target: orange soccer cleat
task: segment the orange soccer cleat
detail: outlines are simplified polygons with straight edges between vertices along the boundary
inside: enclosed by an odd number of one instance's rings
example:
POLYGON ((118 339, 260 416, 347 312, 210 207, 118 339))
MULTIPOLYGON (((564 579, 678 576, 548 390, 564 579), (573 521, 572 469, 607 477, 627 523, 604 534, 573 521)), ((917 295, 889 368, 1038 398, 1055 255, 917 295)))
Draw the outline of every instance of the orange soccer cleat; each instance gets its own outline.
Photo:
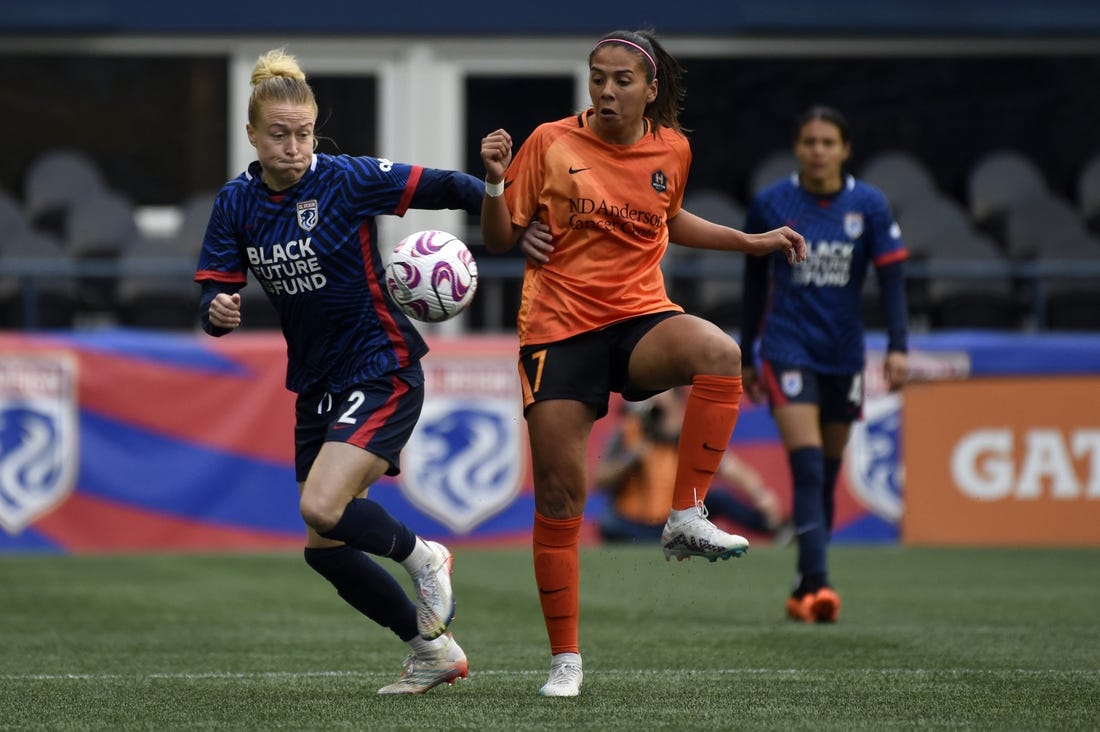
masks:
POLYGON ((839 616, 841 601, 838 594, 831 588, 824 587, 814 594, 811 609, 814 619, 820 623, 831 623, 836 622, 839 616))
POLYGON ((808 623, 814 622, 814 615, 812 609, 815 595, 812 593, 806 593, 800 597, 792 596, 788 597, 786 604, 786 612, 788 617, 793 620, 808 623))

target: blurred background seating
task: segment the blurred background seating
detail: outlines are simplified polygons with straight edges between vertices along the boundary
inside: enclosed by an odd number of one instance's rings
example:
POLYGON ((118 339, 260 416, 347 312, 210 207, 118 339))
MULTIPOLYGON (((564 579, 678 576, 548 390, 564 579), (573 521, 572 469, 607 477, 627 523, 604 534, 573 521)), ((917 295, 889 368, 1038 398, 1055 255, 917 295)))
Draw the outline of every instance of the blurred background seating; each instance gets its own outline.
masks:
MULTIPOLYGON (((929 168, 911 153, 892 148, 869 157, 857 176, 884 191, 891 203, 911 254, 907 287, 913 324, 917 330, 955 328, 1086 330, 1100 328, 1100 156, 1086 159, 1076 180, 1077 201, 1070 201, 1048 187, 1038 166, 1020 153, 1001 149, 980 157, 968 174, 965 203, 939 188, 929 168)), ((197 328, 197 286, 191 280, 216 193, 200 190, 179 203, 166 230, 142 231, 137 208, 127 196, 111 189, 87 157, 66 149, 42 155, 27 173, 27 201, 0 190, 0 225, 9 236, 0 250, 0 328, 87 327, 108 323, 163 329, 197 328)), ((744 256, 672 246, 664 264, 669 291, 687 309, 732 330, 739 326, 744 256)), ((743 228, 746 206, 727 191, 701 186, 685 194, 684 209, 734 228, 743 228)), ((745 189, 755 192, 793 173, 796 162, 791 152, 775 151, 754 168, 745 189)), ((249 306, 249 329, 277 328, 277 316, 252 279, 242 294, 249 306)), ((873 271, 864 291, 864 319, 871 329, 883 326, 873 271)))
MULTIPOLYGON (((1009 12, 974 18, 954 7, 912 9, 933 23, 924 39, 908 38, 911 18, 883 11, 868 28, 870 0, 846 0, 823 17, 821 9, 792 17, 765 3, 748 4, 758 24, 729 26, 729 14, 713 9, 663 22, 660 29, 690 72, 682 118, 695 152, 686 207, 733 226, 743 226, 744 211, 755 192, 791 174, 797 166, 789 145, 791 118, 811 104, 828 103, 844 111, 853 127, 852 171, 888 195, 913 256, 908 273, 913 330, 961 327, 1008 329, 1092 328, 1100 225, 1100 100, 1078 90, 1093 87, 1100 71, 1100 25, 1058 7, 1020 22, 1009 12), (984 46, 952 34, 960 21, 984 46), (807 48, 797 32, 819 37, 807 48), (1059 26, 1039 35, 1037 22, 1059 26), (701 33, 722 43, 695 43, 701 33), (749 44, 724 43, 735 35, 749 44)), ((59 327, 133 326, 192 329, 198 288, 191 280, 214 192, 253 158, 232 90, 246 87, 256 48, 286 34, 281 14, 267 14, 244 34, 233 18, 214 18, 204 27, 163 46, 142 35, 192 18, 174 5, 134 5, 101 31, 72 28, 72 14, 41 16, 33 34, 13 14, 0 14, 0 88, 18 104, 26 135, 0 162, 0 223, 7 235, 0 249, 0 273, 6 306, 22 302, 28 311, 7 318, 8 327, 40 328, 55 307, 30 306, 54 289, 59 327), (50 84, 72 78, 59 105, 50 84), (75 32, 88 33, 86 45, 65 42, 75 32)), ((336 23, 321 15, 304 20, 318 35, 292 41, 319 96, 319 152, 401 156, 406 162, 439 163, 480 173, 477 143, 484 130, 504 125, 522 142, 534 125, 584 105, 586 72, 558 30, 511 37, 507 22, 491 31, 502 43, 482 44, 463 36, 408 35, 391 48, 354 33, 378 34, 382 19, 353 8, 336 23), (438 101, 440 114, 408 124, 407 108, 425 97, 438 101)), ((740 313, 742 257, 672 248, 664 268, 676 300, 727 328, 737 328, 740 313)), ((477 218, 444 218, 474 249, 484 267, 483 287, 472 310, 451 331, 509 332, 514 326, 523 256, 481 256, 477 218)), ((424 225, 419 211, 381 218, 379 235, 387 242, 424 225)), ((268 305, 255 285, 246 289, 251 327, 275 323, 268 305)), ((865 291, 865 314, 870 328, 882 324, 873 273, 865 291)), ((83 8, 76 0, 60 0, 58 7, 83 8)))

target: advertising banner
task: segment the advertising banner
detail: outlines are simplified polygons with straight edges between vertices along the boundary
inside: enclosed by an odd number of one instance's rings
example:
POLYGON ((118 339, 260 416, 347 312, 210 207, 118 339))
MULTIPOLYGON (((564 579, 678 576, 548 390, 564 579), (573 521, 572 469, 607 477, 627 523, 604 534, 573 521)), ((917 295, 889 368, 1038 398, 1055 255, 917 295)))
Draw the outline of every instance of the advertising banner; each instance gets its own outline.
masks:
MULTIPOLYGON (((293 473, 293 395, 284 388, 285 344, 278 333, 236 333, 226 337, 124 330, 45 334, 0 334, 0 552, 94 552, 299 550, 305 537, 293 473)), ((908 542, 1015 542, 1027 514, 1051 529, 1024 542, 1095 540, 1097 488, 1094 405, 1100 402, 1096 382, 1073 374, 1100 374, 1100 337, 952 335, 913 338, 910 366, 918 380, 903 395, 888 393, 881 381, 882 341, 869 337, 864 419, 855 424, 838 487, 834 542, 898 541, 901 524, 908 542), (987 394, 988 377, 1056 374, 1054 381, 1029 377, 987 394)), ((530 461, 516 370, 517 342, 510 336, 429 337, 431 351, 425 359, 426 399, 422 417, 402 457, 402 474, 376 482, 369 495, 420 534, 453 542, 522 544, 529 542, 534 505, 530 461)), ((730 448, 760 473, 790 513, 791 489, 787 458, 768 408, 745 399, 730 448)), ((590 439, 589 476, 615 433, 624 403, 614 397, 607 417, 596 422, 590 439)), ((591 542, 608 499, 590 486, 582 541, 591 542)))
POLYGON ((941 545, 1100 545, 1100 377, 1032 377, 1025 378, 991 378, 971 381, 915 384, 906 391, 903 429, 906 460, 906 508, 901 532, 905 543, 941 545))

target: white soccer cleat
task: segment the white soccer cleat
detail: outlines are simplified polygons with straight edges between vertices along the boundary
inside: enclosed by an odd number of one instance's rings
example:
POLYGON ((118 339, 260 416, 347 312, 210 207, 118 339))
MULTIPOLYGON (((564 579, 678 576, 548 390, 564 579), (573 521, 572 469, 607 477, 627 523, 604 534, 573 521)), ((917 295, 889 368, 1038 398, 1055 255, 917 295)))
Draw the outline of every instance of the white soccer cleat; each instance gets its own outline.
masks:
POLYGON ((417 695, 422 694, 443 683, 452 684, 457 680, 468 676, 468 663, 466 655, 451 635, 447 634, 448 643, 439 651, 426 655, 411 654, 405 658, 402 671, 397 681, 378 690, 379 695, 417 695))
POLYGON ((539 691, 540 696, 549 697, 574 697, 579 696, 583 680, 582 664, 580 655, 575 653, 562 653, 553 656, 550 674, 547 682, 539 691))
POLYGON ((455 616, 455 600, 451 580, 451 574, 453 570, 453 556, 445 546, 436 542, 426 541, 426 545, 432 550, 432 557, 420 570, 412 575, 417 597, 416 603, 418 631, 421 637, 426 640, 431 640, 443 634, 455 616))
POLYGON ((701 500, 696 505, 696 510, 675 523, 671 515, 663 530, 661 542, 665 557, 668 562, 674 555, 679 562, 694 556, 703 557, 712 562, 741 556, 748 550, 749 542, 743 537, 722 531, 707 519, 707 510, 701 500))

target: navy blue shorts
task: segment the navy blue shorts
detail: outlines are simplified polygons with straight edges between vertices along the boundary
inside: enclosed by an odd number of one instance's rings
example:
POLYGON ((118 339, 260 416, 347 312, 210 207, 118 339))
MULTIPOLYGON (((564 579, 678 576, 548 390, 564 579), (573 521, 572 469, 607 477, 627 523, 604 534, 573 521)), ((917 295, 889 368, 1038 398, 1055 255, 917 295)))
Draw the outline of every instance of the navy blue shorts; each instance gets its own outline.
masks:
POLYGON ((662 321, 682 313, 677 310, 636 317, 552 343, 525 346, 520 349, 519 369, 525 410, 538 401, 563 399, 582 402, 596 407, 598 419, 606 415, 611 392, 620 393, 627 401, 642 401, 660 392, 639 390, 628 382, 629 360, 635 347, 645 334, 662 321))
MULTIPOLYGON (((304 482, 324 442, 342 442, 359 447, 387 461, 390 465, 386 475, 396 475, 400 472, 399 457, 419 418, 424 400, 423 379, 410 379, 419 386, 413 386, 398 372, 389 377, 359 384, 339 394, 333 394, 320 390, 299 394, 296 403, 295 447, 295 469, 297 482, 304 482)), ((407 368, 421 370, 418 364, 407 368)))
POLYGON ((789 404, 817 404, 820 410, 820 421, 824 423, 831 422, 851 423, 861 418, 864 398, 863 372, 848 374, 825 374, 804 367, 763 360, 760 375, 772 409, 789 404))

